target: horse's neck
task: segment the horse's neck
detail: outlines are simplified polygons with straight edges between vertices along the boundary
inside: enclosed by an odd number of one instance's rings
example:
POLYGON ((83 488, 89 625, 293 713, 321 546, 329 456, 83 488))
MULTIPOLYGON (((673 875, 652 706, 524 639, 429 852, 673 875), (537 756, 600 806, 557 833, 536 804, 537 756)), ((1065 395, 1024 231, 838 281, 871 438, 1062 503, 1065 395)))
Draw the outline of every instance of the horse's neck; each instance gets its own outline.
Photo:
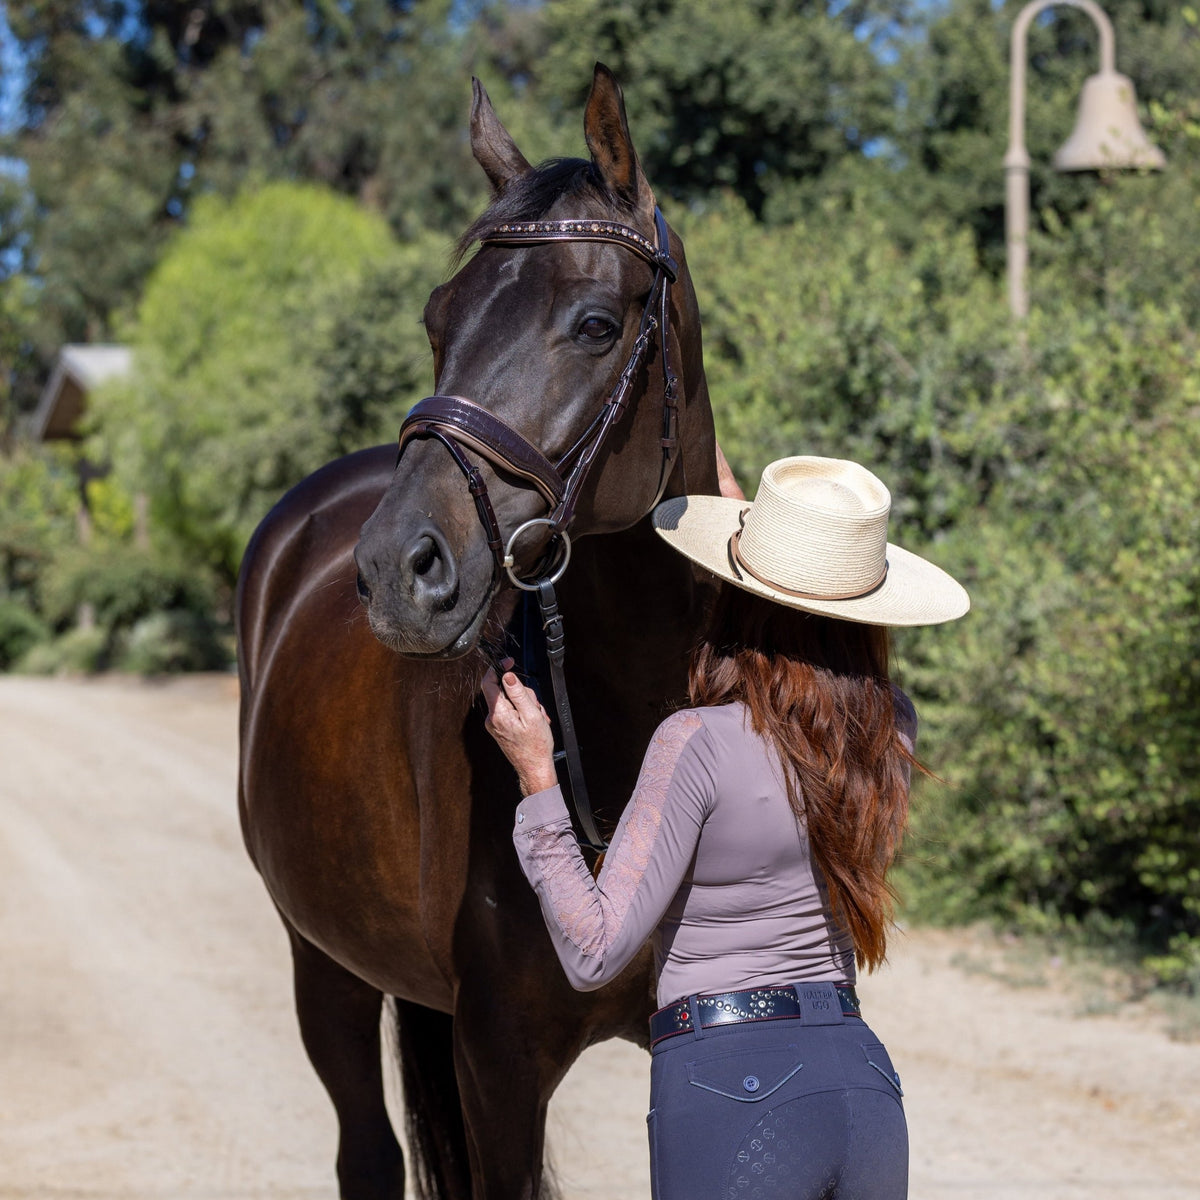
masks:
MULTIPOLYGON (((583 570, 572 564, 572 571, 588 577, 573 602, 583 609, 590 608, 601 627, 612 625, 632 640, 680 637, 690 645, 703 610, 696 607, 707 602, 707 588, 697 585, 695 573, 687 559, 671 549, 657 536, 648 515, 626 531, 581 539, 577 548, 583 570), (644 622, 636 619, 638 613, 646 614, 644 622)), ((692 311, 692 336, 676 335, 681 392, 678 453, 663 490, 663 499, 686 494, 717 494, 719 489, 716 466, 715 434, 699 335, 698 316, 692 311)), ((694 310, 694 295, 689 288, 685 296, 694 310)))
MULTIPOLYGON (((585 675, 606 694, 643 711, 657 703, 680 701, 686 688, 686 664, 704 623, 713 593, 712 580, 658 537, 648 516, 624 531, 580 539, 560 590, 573 676, 585 675)), ((674 334, 681 393, 678 455, 664 490, 664 499, 684 494, 718 494, 713 418, 704 370, 698 307, 693 288, 685 275, 678 296, 674 334)))
POLYGON ((687 661, 702 626, 711 596, 705 582, 684 558, 669 548, 654 532, 648 518, 627 531, 581 540, 561 590, 568 642, 569 674, 585 673, 606 691, 627 696, 630 702, 641 706, 682 700, 687 661))
POLYGON ((673 332, 680 382, 679 451, 662 498, 671 498, 686 494, 717 494, 719 489, 716 462, 716 441, 712 410, 703 362, 703 351, 697 299, 689 277, 685 275, 680 279, 679 306, 673 332))
POLYGON ((615 822, 633 789, 645 749, 657 725, 673 710, 687 703, 687 664, 704 620, 707 603, 704 586, 686 561, 657 537, 648 518, 630 530, 580 540, 561 592, 567 649, 565 666, 593 807, 605 822, 615 822))

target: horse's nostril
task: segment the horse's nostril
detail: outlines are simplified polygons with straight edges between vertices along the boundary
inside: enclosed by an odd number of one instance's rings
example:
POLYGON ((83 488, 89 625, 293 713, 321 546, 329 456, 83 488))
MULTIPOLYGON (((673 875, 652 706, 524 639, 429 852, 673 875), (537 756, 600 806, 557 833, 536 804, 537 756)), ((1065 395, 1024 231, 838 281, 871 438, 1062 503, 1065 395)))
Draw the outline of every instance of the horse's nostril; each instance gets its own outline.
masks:
POLYGON ((434 568, 440 556, 436 542, 430 537, 426 536, 420 539, 415 548, 412 560, 414 573, 419 576, 425 576, 434 568))
POLYGON ((361 570, 356 573, 356 588, 358 597, 362 603, 367 604, 371 598, 371 592, 362 575, 361 570))
POLYGON ((456 605, 458 586, 457 565, 453 554, 439 530, 427 526, 423 532, 419 532, 406 543, 398 563, 398 585, 410 592, 414 603, 428 614, 452 609, 456 605))

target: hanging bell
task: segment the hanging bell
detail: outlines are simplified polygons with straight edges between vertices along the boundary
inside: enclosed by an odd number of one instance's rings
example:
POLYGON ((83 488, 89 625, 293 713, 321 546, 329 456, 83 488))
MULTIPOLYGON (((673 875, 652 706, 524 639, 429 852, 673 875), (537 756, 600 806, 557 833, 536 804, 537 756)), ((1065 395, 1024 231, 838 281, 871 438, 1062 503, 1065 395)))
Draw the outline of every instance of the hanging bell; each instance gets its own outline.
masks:
POLYGON ((1133 84, 1129 78, 1114 71, 1103 71, 1086 79, 1081 95, 1078 118, 1073 132, 1054 157, 1054 168, 1063 172, 1108 169, 1161 169, 1166 165, 1163 153, 1150 142, 1138 118, 1133 84))

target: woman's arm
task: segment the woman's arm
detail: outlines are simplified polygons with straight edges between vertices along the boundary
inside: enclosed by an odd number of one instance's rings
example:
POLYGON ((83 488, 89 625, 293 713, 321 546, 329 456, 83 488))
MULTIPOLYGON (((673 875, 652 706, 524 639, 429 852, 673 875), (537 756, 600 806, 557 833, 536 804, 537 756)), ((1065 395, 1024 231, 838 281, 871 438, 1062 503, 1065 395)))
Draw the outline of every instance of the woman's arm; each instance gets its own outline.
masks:
POLYGON ((593 878, 576 840, 563 797, 554 778, 549 724, 532 694, 510 672, 500 681, 485 679, 484 689, 489 705, 488 728, 518 772, 526 797, 515 812, 514 841, 522 869, 535 889, 557 953, 572 985, 581 990, 596 989, 623 969, 655 929, 684 880, 714 793, 713 756, 701 719, 695 712, 678 712, 660 726, 646 753, 634 794, 625 809, 598 877, 593 878), (549 786, 532 791, 539 782, 549 786))
POLYGON ((718 442, 716 448, 717 471, 720 493, 723 497, 744 500, 745 496, 743 491, 727 461, 718 442))

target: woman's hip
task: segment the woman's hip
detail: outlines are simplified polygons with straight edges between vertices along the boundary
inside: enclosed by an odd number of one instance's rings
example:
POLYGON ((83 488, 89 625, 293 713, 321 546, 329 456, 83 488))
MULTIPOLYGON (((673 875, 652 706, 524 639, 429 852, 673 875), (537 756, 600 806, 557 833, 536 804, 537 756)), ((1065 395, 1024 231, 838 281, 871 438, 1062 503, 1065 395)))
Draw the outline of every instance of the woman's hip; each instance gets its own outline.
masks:
POLYGON ((790 1095, 855 1088, 879 1091, 899 1102, 903 1094, 900 1078, 883 1044, 862 1018, 848 1018, 836 1025, 812 1026, 797 1018, 724 1026, 697 1033, 686 1033, 654 1047, 651 1071, 652 1086, 651 1101, 656 1105, 700 1100, 698 1093, 707 1093, 739 1105, 761 1105, 783 1093, 790 1095))
POLYGON ((727 1024, 680 1033, 654 1045, 649 1123, 655 1200, 775 1197, 780 1200, 809 1196, 862 1197, 872 1200, 900 1200, 907 1192, 907 1137, 900 1081, 884 1046, 861 1018, 839 1012, 822 1019, 787 1018, 727 1024))

